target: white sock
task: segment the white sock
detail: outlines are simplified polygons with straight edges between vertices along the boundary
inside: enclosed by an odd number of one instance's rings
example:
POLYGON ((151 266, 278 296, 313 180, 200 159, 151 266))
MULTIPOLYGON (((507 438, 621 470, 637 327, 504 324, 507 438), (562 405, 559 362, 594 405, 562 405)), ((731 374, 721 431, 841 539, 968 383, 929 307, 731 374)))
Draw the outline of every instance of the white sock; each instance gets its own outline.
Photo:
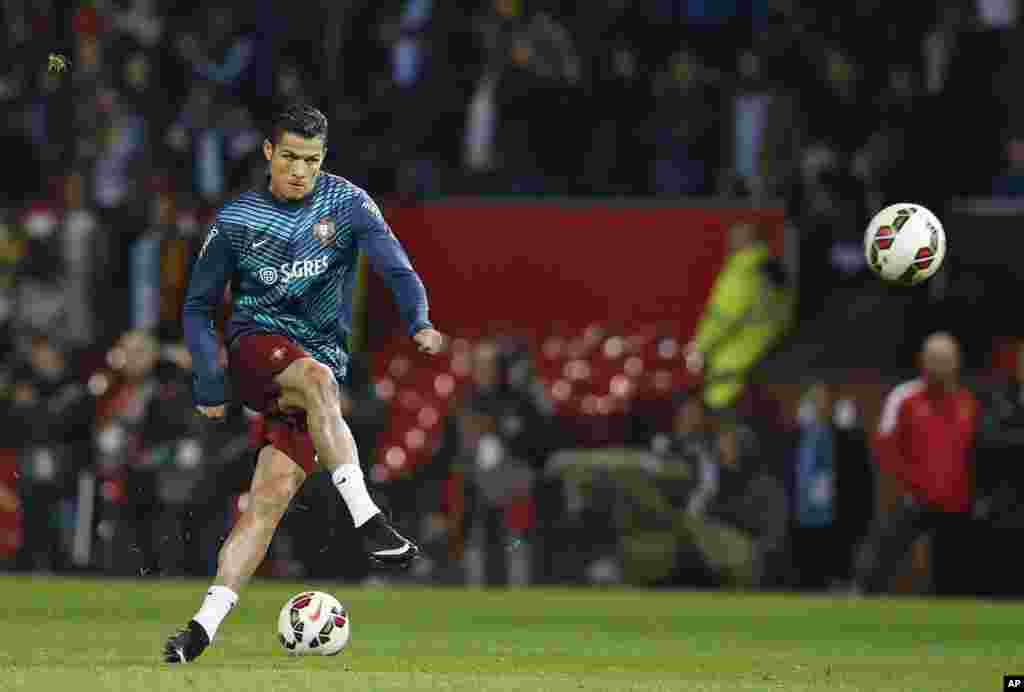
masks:
POLYGON ((193 619, 205 629, 211 642, 212 642, 220 625, 230 611, 238 602, 238 595, 229 588, 224 586, 215 585, 210 587, 201 607, 193 619))
POLYGON ((381 511, 371 498, 366 487, 363 471, 358 463, 346 463, 337 467, 332 473, 332 479, 352 515, 355 527, 359 527, 381 511))

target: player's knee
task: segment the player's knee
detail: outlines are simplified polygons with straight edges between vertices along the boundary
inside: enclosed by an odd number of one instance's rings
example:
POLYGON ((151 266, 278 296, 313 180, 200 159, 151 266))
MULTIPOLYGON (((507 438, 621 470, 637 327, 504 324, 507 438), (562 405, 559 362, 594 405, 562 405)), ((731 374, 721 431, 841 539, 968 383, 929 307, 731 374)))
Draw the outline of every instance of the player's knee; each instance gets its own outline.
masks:
POLYGON ((336 379, 330 368, 312 359, 305 359, 302 364, 301 375, 302 385, 307 401, 312 404, 329 403, 338 397, 338 387, 336 379))

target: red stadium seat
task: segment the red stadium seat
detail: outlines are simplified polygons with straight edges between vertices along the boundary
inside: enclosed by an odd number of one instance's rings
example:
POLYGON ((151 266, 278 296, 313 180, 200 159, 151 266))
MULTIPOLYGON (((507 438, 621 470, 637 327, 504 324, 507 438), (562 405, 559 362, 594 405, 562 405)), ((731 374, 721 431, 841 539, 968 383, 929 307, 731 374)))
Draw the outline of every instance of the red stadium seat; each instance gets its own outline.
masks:
POLYGON ((634 378, 640 377, 645 371, 645 361, 643 357, 638 355, 631 355, 623 361, 623 373, 628 376, 634 378))
POLYGON ((389 377, 380 377, 375 382, 375 392, 377 397, 384 401, 390 401, 393 399, 396 392, 396 387, 394 381, 389 377))

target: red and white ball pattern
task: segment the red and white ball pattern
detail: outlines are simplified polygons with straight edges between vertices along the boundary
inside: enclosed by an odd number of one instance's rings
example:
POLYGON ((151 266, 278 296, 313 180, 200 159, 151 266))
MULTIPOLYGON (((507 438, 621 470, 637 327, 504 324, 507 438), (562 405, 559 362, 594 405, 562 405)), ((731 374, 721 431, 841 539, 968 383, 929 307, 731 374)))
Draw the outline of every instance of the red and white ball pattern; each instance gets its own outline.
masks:
POLYGON ((864 244, 865 257, 871 270, 884 280, 907 285, 917 284, 934 275, 942 265, 946 251, 946 236, 942 224, 932 212, 921 205, 910 203, 889 205, 875 215, 865 231, 864 244))
POLYGON ((319 655, 330 656, 339 653, 348 643, 351 633, 351 626, 347 611, 339 601, 329 594, 317 591, 309 591, 295 595, 286 602, 280 613, 278 623, 278 639, 282 647, 291 655, 319 655))

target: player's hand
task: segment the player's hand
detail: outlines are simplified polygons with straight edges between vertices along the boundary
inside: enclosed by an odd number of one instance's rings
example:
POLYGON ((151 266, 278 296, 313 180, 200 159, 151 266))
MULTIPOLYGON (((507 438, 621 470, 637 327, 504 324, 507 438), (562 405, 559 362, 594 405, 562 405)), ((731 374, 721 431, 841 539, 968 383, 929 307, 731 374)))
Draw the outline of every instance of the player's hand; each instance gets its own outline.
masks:
POLYGON ((704 356, 697 347, 695 343, 691 342, 686 348, 684 354, 687 369, 693 374, 700 374, 704 367, 704 356))
POLYGON ((38 393, 33 385, 25 383, 19 383, 15 386, 14 393, 14 403, 18 405, 30 405, 35 404, 38 399, 38 393))
POLYGON ((418 347, 419 352, 431 355, 435 355, 441 352, 444 347, 444 336, 439 332, 431 328, 423 328, 412 337, 418 347))
POLYGON ((18 495, 3 484, 0 484, 0 512, 16 513, 21 511, 21 503, 18 495))
POLYGON ((225 404, 214 406, 198 406, 196 407, 200 414, 207 418, 219 421, 225 420, 227 405, 225 404))

